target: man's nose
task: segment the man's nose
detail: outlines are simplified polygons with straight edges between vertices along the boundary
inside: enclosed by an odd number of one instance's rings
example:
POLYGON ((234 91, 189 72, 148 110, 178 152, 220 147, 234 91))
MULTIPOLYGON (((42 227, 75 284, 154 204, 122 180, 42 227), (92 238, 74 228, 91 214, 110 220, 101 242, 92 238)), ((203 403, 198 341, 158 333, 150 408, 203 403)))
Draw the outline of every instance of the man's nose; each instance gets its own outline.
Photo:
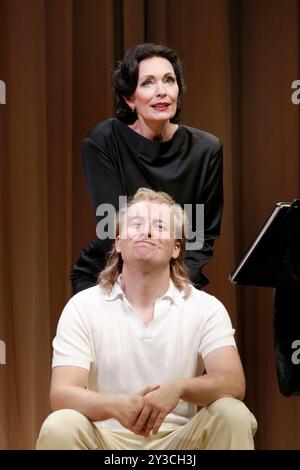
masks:
POLYGON ((152 233, 151 224, 147 223, 143 223, 140 228, 140 236, 147 238, 152 236, 152 233))
POLYGON ((151 238, 152 236, 152 227, 150 223, 148 224, 147 225, 147 229, 146 233, 148 238, 151 238))
POLYGON ((155 229, 152 223, 150 221, 147 225, 147 237, 150 238, 155 238, 155 229))

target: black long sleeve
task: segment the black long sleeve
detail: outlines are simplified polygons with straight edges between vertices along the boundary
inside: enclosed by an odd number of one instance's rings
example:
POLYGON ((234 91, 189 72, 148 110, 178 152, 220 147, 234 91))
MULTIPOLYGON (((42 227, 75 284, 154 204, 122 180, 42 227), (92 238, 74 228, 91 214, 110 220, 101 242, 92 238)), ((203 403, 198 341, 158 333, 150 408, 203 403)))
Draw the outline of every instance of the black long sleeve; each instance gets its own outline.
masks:
POLYGON ((219 237, 220 234, 223 206, 223 148, 220 143, 215 152, 211 157, 203 189, 203 193, 201 201, 204 205, 204 242, 203 247, 199 250, 194 250, 186 251, 185 258, 189 271, 190 278, 196 287, 201 288, 205 286, 208 282, 207 278, 202 274, 201 269, 213 258, 214 240, 219 237))
MULTIPOLYGON (((119 209, 119 195, 132 196, 141 186, 168 192, 180 205, 193 204, 193 216, 196 204, 204 204, 204 244, 201 249, 186 251, 186 260, 191 279, 197 287, 201 288, 208 282, 200 269, 212 258, 214 240, 219 237, 223 203, 223 186, 222 145, 218 139, 210 134, 185 126, 179 126, 172 139, 166 142, 151 141, 141 136, 117 119, 112 119, 97 125, 83 142, 81 151, 86 179, 95 211, 100 204, 108 203, 119 209)), ((112 240, 100 240, 95 238, 83 250, 70 276, 74 287, 75 292, 95 284, 98 274, 105 265, 107 252, 112 244, 112 240)))
MULTIPOLYGON (((106 147, 103 134, 98 137, 97 146, 92 140, 87 138, 83 140, 81 147, 81 153, 87 184, 89 189, 95 212, 101 203, 108 203, 118 209, 119 195, 124 194, 124 188, 122 187, 121 180, 118 174, 115 170, 106 151, 106 147)), ((111 248, 112 244, 112 239, 101 240, 96 237, 81 251, 80 256, 75 265, 70 275, 73 287, 75 293, 92 286, 96 285, 98 274, 105 268, 107 254, 111 248)))

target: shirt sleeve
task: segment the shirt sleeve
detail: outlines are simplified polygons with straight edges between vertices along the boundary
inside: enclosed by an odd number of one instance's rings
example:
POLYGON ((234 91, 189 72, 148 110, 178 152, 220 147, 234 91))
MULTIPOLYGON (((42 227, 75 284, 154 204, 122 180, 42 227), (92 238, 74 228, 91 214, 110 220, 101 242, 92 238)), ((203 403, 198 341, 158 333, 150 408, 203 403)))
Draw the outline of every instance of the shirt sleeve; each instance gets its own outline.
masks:
POLYGON ((99 204, 112 204, 117 210, 119 205, 119 196, 123 194, 121 177, 118 170, 114 165, 109 155, 109 152, 105 140, 105 136, 101 134, 97 136, 97 143, 89 138, 84 139, 81 146, 81 154, 84 170, 86 180, 95 211, 95 214, 99 204))
POLYGON ((223 213, 223 144, 219 141, 217 146, 212 153, 209 163, 200 202, 204 205, 204 240, 203 247, 199 250, 190 250, 186 251, 185 259, 189 270, 190 277, 196 288, 201 288, 208 283, 207 279, 201 272, 202 267, 209 262, 213 255, 214 240, 220 237, 222 211, 223 213))
POLYGON ((77 366, 89 370, 92 361, 91 342, 90 334, 88 328, 83 319, 76 305, 71 299, 65 307, 59 320, 56 335, 53 341, 53 356, 52 367, 59 366, 77 366))
POLYGON ((235 330, 232 328, 232 324, 228 313, 223 304, 214 297, 211 307, 208 309, 206 321, 204 323, 200 341, 199 352, 202 357, 203 358, 211 352, 221 347, 230 346, 237 346, 234 337, 235 330))
MULTIPOLYGON (((121 178, 109 155, 104 135, 98 134, 96 144, 92 139, 88 138, 84 139, 81 146, 81 154, 86 181, 96 215, 96 211, 100 204, 109 204, 113 206, 117 212, 119 208, 119 196, 123 195, 121 178)), ((112 246, 113 241, 109 238, 101 239, 97 237, 90 241, 88 245, 82 250, 79 257, 70 274, 70 278, 73 284, 74 294, 89 287, 96 285, 98 274, 104 267, 106 263, 106 256, 112 246)), ((102 217, 97 216, 97 224, 101 221, 102 217)))

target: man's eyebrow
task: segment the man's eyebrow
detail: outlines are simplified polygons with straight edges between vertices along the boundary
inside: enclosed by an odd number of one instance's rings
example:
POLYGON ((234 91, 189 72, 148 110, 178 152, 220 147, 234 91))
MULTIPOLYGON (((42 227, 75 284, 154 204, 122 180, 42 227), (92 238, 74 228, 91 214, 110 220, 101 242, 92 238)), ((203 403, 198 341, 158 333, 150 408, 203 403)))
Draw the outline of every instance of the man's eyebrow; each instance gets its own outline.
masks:
POLYGON ((157 223, 157 222, 161 223, 165 223, 165 225, 168 225, 169 219, 169 217, 158 217, 160 218, 153 219, 153 223, 157 223))
POLYGON ((135 220, 133 219, 143 220, 144 218, 143 216, 139 215, 132 215, 130 216, 130 214, 128 217, 128 221, 135 220))

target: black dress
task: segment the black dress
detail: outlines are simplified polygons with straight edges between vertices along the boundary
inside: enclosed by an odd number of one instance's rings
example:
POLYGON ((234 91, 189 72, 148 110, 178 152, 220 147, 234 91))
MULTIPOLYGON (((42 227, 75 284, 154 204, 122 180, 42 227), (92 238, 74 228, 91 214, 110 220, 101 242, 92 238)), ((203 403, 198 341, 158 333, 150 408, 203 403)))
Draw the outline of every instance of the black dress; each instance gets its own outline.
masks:
MULTIPOLYGON (((200 269, 212 258, 214 240, 219 237, 223 204, 223 184, 222 145, 218 138, 208 133, 180 124, 170 140, 162 142, 148 139, 137 133, 116 117, 98 124, 83 141, 81 150, 85 174, 95 211, 100 204, 109 203, 119 209, 119 195, 132 196, 141 186, 168 192, 179 205, 192 204, 194 209, 191 215, 195 215, 196 204, 204 204, 204 245, 199 251, 190 250, 186 252, 186 261, 191 279, 197 288, 201 288, 208 282, 200 269)), ((96 284, 97 276, 105 265, 106 255, 112 244, 111 239, 101 240, 95 238, 83 250, 70 275, 75 293, 96 284)))

